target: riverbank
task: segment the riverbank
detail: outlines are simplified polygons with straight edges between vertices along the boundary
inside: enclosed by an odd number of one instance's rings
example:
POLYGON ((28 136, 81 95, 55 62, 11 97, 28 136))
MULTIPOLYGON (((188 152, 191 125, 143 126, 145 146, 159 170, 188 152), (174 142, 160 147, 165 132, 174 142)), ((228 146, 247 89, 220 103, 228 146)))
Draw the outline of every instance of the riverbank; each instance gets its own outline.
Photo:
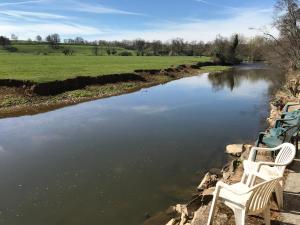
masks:
MULTIPOLYGON (((248 158, 253 143, 251 144, 245 144, 234 146, 232 146, 234 151, 226 151, 232 156, 228 164, 221 169, 212 169, 206 173, 190 201, 185 204, 179 204, 172 206, 167 210, 156 215, 143 223, 143 225, 157 225, 161 224, 172 225, 203 225, 207 223, 213 192, 217 181, 221 180, 226 183, 230 184, 240 181, 243 173, 242 161, 248 158)), ((299 73, 289 73, 286 77, 286 82, 282 84, 281 88, 274 93, 270 100, 270 115, 267 119, 268 125, 269 128, 274 126, 275 121, 279 118, 284 105, 289 102, 299 102, 300 100, 299 91, 300 79, 299 73)), ((216 214, 214 224, 223 225, 235 225, 234 213, 227 207, 219 203, 216 214)), ((272 200, 271 215, 271 219, 277 223, 275 224, 283 224, 287 219, 286 213, 292 218, 293 216, 288 211, 283 214, 281 214, 275 202, 272 200)), ((250 216, 247 219, 247 224, 253 225, 264 224, 263 218, 250 216)), ((272 158, 269 152, 262 152, 257 155, 257 161, 272 161, 272 158)), ((292 208, 290 206, 295 203, 285 202, 285 209, 295 208, 294 204, 292 208)), ((290 170, 288 168, 284 177, 287 178, 290 170)), ((300 182, 296 185, 300 186, 300 182)), ((292 183, 295 187, 295 182, 292 183)))
POLYGON ((227 66, 219 66, 209 62, 200 62, 192 65, 184 64, 178 66, 164 69, 146 70, 137 70, 133 73, 106 75, 95 77, 78 77, 61 81, 54 81, 42 83, 37 83, 29 81, 10 80, 4 79, 0 80, 0 117, 8 117, 24 115, 30 115, 51 110, 92 100, 133 92, 143 88, 165 83, 177 79, 201 73, 210 72, 218 72, 231 68, 227 66))

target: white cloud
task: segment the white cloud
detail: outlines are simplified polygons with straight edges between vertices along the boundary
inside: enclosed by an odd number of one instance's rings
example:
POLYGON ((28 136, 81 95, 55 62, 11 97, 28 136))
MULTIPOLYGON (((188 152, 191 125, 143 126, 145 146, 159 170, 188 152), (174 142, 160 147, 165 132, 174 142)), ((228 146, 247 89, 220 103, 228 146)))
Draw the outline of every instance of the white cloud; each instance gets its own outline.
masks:
POLYGON ((9 35, 13 33, 15 34, 21 39, 33 38, 38 34, 44 36, 50 33, 58 33, 63 37, 73 37, 77 35, 83 35, 83 34, 87 36, 91 35, 95 36, 99 35, 99 36, 105 32, 95 27, 77 25, 77 24, 50 23, 41 23, 33 24, 29 23, 25 24, 18 24, 18 25, 10 23, 3 23, 2 25, 0 21, 0 33, 6 36, 11 36, 9 35))
MULTIPOLYGON (((183 86, 187 86, 189 88, 194 88, 196 89, 205 87, 209 87, 211 86, 209 82, 207 81, 207 77, 209 73, 202 73, 197 76, 196 76, 185 78, 178 80, 178 84, 180 84, 181 88, 183 86)), ((175 80, 174 84, 176 84, 177 83, 175 80)))
POLYGON ((179 23, 159 23, 153 26, 153 28, 139 31, 135 30, 124 30, 106 35, 106 39, 115 40, 142 38, 149 40, 153 40, 158 39, 166 41, 177 37, 181 37, 187 40, 195 40, 212 41, 218 34, 229 37, 234 33, 238 33, 250 37, 259 34, 258 31, 251 29, 252 27, 259 28, 265 27, 274 34, 276 34, 276 30, 269 25, 272 23, 272 11, 268 9, 256 9, 246 9, 232 10, 233 15, 229 18, 225 19, 224 18, 207 20, 192 20, 179 23))
POLYGON ((6 6, 21 5, 26 4, 39 3, 45 1, 43 0, 32 0, 34 1, 30 1, 14 2, 6 2, 0 3, 0 7, 2 6, 6 6))
MULTIPOLYGON (((276 30, 269 25, 272 23, 272 9, 244 8, 232 8, 226 10, 226 14, 231 15, 226 17, 202 20, 198 19, 169 22, 161 21, 147 25, 142 29, 122 29, 122 27, 108 28, 106 24, 99 24, 99 26, 88 26, 81 24, 70 23, 66 21, 50 21, 56 19, 68 19, 69 22, 73 18, 68 18, 61 15, 53 14, 49 13, 31 12, 12 10, 0 10, 0 14, 4 15, 4 13, 14 16, 15 21, 0 20, 0 32, 2 35, 9 36, 14 32, 21 39, 25 39, 32 38, 39 34, 43 36, 53 32, 61 34, 62 38, 81 36, 89 40, 100 40, 98 39, 115 40, 131 39, 142 38, 148 40, 155 40, 159 39, 165 41, 178 37, 181 37, 189 41, 193 40, 212 41, 218 34, 229 37, 234 33, 242 34, 249 37, 260 34, 257 30, 248 28, 261 28, 266 27, 268 31, 275 35, 277 34, 276 30), (42 20, 49 20, 46 22, 42 20)), ((109 13, 133 15, 141 15, 139 14, 106 7, 99 5, 95 5, 83 4, 75 2, 74 10, 78 10, 93 13, 109 13)), ((5 17, 9 20, 9 16, 5 17)))
POLYGON ((207 0, 194 0, 200 3, 212 6, 215 6, 225 8, 231 9, 235 9, 237 8, 229 6, 222 4, 218 4, 206 1, 207 0))
POLYGON ((3 10, 5 11, 0 11, 0 15, 1 14, 13 17, 19 18, 23 18, 25 19, 29 17, 30 18, 46 19, 65 19, 68 17, 56 14, 47 13, 35 12, 26 11, 12 10, 3 10))
POLYGON ((138 113, 149 114, 153 114, 165 112, 171 109, 166 106, 159 106, 143 105, 139 105, 141 106, 136 106, 132 107, 132 110, 138 112, 138 113))
POLYGON ((78 7, 72 9, 74 10, 82 12, 94 13, 99 14, 113 14, 130 15, 136 15, 140 16, 144 14, 142 14, 134 12, 126 11, 113 8, 104 6, 99 4, 95 5, 88 4, 78 3, 78 7))

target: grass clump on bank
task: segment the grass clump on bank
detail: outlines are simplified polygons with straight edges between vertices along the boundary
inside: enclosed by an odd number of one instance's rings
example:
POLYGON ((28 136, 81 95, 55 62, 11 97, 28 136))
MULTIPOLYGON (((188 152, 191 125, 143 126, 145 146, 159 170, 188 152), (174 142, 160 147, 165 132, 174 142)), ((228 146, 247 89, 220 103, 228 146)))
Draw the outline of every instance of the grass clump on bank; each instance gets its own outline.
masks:
POLYGON ((18 105, 22 105, 28 103, 29 101, 23 97, 18 97, 10 96, 5 98, 1 101, 0 99, 0 107, 9 107, 18 105))
POLYGON ((201 66, 201 71, 208 72, 214 72, 223 71, 227 70, 231 68, 230 66, 203 66, 202 68, 201 66))
POLYGON ((95 76, 119 73, 130 73, 138 69, 162 69, 183 64, 192 64, 198 62, 203 62, 210 61, 210 57, 200 57, 178 56, 173 57, 163 56, 152 56, 148 57, 134 56, 129 57, 115 56, 53 56, 33 55, 11 54, 0 54, 0 79, 5 79, 28 80, 36 82, 46 82, 56 80, 64 80, 69 78, 73 78, 77 76, 95 76))

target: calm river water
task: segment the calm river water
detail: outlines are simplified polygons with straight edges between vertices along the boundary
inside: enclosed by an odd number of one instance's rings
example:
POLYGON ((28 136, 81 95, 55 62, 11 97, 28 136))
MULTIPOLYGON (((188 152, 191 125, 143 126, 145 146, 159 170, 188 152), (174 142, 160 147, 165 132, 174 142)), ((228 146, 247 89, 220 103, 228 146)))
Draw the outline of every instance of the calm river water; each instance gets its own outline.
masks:
POLYGON ((268 113, 269 92, 276 88, 276 83, 280 82, 279 75, 261 66, 246 65, 229 72, 212 75, 203 74, 178 80, 129 94, 90 102, 32 116, 2 119, 0 121, 0 225, 139 225, 145 220, 145 214, 153 215, 158 211, 166 209, 169 205, 186 200, 209 168, 222 166, 227 160, 224 150, 227 144, 254 141, 258 132, 263 129, 265 119, 268 113))

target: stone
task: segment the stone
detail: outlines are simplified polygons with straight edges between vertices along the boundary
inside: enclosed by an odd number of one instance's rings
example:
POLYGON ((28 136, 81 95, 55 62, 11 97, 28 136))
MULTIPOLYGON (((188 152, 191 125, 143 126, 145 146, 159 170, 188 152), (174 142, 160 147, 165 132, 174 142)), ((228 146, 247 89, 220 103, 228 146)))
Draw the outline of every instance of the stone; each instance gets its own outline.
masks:
POLYGON ((208 188, 210 189, 205 189, 202 193, 198 195, 187 204, 188 217, 191 218, 195 217, 194 216, 195 211, 196 211, 201 207, 205 205, 208 205, 211 201, 213 197, 213 194, 214 188, 208 188))
POLYGON ((226 148, 226 153, 236 156, 238 155, 242 155, 241 154, 243 151, 243 144, 230 144, 232 145, 227 145, 226 148))
POLYGON ((223 173, 223 178, 225 181, 229 179, 231 175, 232 176, 233 174, 235 169, 234 165, 234 161, 236 160, 233 160, 231 161, 224 167, 222 171, 223 173))
POLYGON ((252 146, 253 145, 245 144, 230 144, 232 145, 227 145, 226 148, 226 153, 230 154, 237 157, 240 157, 242 153, 249 150, 252 146))
POLYGON ((219 177, 223 176, 222 175, 222 169, 218 168, 212 168, 207 171, 211 173, 211 174, 215 174, 219 177))
POLYGON ((177 223, 175 219, 173 218, 165 225, 175 225, 177 223))
POLYGON ((35 92, 35 90, 37 86, 37 84, 36 86, 35 84, 31 86, 30 89, 31 92, 35 92))
POLYGON ((207 224, 208 215, 209 213, 210 205, 206 205, 208 206, 203 206, 201 207, 195 212, 194 217, 191 222, 192 225, 200 225, 207 224))
POLYGON ((210 187, 212 188, 205 189, 202 194, 204 196, 214 195, 213 194, 214 190, 215 192, 215 187, 210 187))
POLYGON ((181 221, 180 221, 179 225, 184 225, 187 221, 187 219, 185 213, 182 213, 181 217, 181 221))
POLYGON ((174 207, 174 211, 175 211, 180 214, 182 215, 183 214, 188 215, 188 213, 187 206, 185 205, 178 204, 174 207))
POLYGON ((145 219, 149 219, 151 216, 147 211, 144 215, 145 219))
POLYGON ((197 188, 200 191, 202 191, 210 187, 215 186, 215 184, 216 184, 218 180, 218 176, 216 174, 212 174, 209 172, 207 173, 206 174, 197 188))

